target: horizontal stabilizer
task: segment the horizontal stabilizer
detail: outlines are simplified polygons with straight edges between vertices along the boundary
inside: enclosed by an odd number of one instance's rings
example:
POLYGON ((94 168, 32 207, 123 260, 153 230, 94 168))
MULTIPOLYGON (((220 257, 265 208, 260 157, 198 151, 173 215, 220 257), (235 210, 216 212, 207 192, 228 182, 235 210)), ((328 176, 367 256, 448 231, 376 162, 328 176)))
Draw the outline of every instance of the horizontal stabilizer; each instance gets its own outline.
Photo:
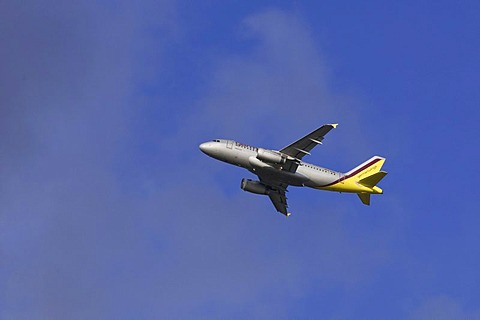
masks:
POLYGON ((370 205, 370 194, 368 193, 357 193, 358 197, 359 197, 363 204, 368 205, 370 205))
POLYGON ((366 187, 372 188, 378 184, 380 180, 382 180, 387 174, 388 173, 384 171, 380 171, 367 177, 358 181, 358 183, 366 187))

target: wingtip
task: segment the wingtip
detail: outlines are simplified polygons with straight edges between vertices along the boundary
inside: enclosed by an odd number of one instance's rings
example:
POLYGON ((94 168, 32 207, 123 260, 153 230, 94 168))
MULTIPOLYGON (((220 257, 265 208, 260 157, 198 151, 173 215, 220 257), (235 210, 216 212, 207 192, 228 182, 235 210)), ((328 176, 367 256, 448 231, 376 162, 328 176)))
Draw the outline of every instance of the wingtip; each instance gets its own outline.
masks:
POLYGON ((287 212, 286 217, 288 217, 292 214, 290 212, 287 212))
POLYGON ((329 124, 334 128, 336 128, 338 125, 338 123, 334 123, 336 124, 329 124))

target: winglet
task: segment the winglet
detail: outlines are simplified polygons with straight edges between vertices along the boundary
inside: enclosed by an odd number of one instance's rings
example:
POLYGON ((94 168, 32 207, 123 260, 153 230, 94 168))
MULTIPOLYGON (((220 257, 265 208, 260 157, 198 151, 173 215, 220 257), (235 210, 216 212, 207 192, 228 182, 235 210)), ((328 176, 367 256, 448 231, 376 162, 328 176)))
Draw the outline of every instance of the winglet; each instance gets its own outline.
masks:
POLYGON ((334 128, 336 128, 338 125, 338 123, 334 124, 329 124, 334 128))

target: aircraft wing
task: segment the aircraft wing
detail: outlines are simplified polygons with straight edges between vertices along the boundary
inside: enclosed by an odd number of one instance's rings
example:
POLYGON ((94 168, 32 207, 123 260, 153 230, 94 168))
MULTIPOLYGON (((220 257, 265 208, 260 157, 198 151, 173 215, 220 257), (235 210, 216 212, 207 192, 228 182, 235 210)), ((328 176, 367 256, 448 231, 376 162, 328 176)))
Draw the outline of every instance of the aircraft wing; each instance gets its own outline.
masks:
POLYGON ((301 160, 305 155, 310 154, 310 152, 316 145, 321 144, 324 137, 331 129, 336 128, 337 124, 326 124, 310 133, 302 138, 298 140, 284 148, 278 151, 295 158, 301 160))
POLYGON ((264 179, 260 176, 259 177, 261 182, 270 187, 272 189, 268 195, 271 201, 275 207, 277 211, 283 214, 288 217, 291 214, 287 211, 288 207, 286 194, 288 185, 286 184, 264 179))

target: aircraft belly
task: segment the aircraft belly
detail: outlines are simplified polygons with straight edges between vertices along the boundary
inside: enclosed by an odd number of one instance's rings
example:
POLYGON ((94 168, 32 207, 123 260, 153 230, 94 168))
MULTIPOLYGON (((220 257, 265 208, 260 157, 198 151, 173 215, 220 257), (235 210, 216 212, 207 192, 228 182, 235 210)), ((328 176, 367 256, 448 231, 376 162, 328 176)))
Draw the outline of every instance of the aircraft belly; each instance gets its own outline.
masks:
POLYGON ((316 188, 320 186, 328 185, 328 184, 332 183, 338 179, 338 176, 329 174, 327 173, 320 172, 306 168, 300 168, 302 169, 296 171, 303 174, 309 178, 307 182, 304 185, 309 187, 316 188))
POLYGON ((262 168, 260 169, 253 169, 253 172, 259 175, 263 178, 267 180, 272 180, 294 186, 303 186, 308 181, 308 177, 298 173, 293 173, 284 171, 274 168, 262 168))

